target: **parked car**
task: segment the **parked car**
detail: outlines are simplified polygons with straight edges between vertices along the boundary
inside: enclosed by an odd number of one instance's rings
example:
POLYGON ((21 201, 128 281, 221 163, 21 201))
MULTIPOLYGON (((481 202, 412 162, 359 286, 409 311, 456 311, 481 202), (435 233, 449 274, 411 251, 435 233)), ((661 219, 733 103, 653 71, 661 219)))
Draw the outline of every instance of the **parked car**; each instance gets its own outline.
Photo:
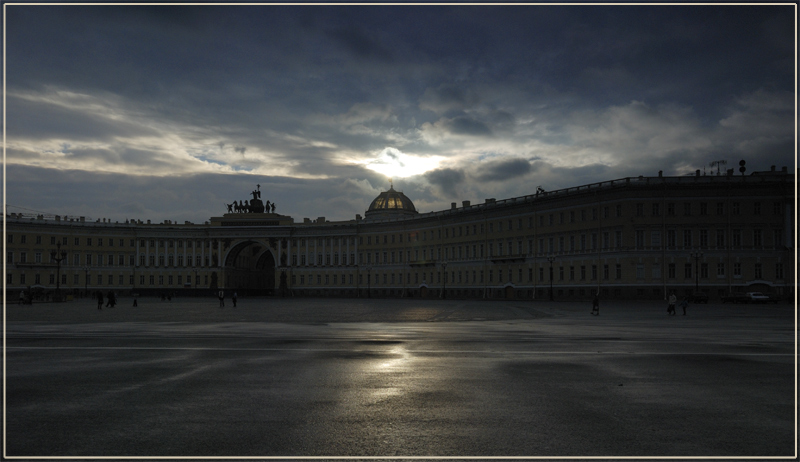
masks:
POLYGON ((702 292, 696 292, 687 297, 687 300, 691 303, 705 303, 707 304, 709 300, 709 296, 706 294, 702 292))
POLYGON ((750 303, 766 303, 770 301, 768 296, 760 292, 749 292, 745 295, 749 298, 746 300, 750 303))

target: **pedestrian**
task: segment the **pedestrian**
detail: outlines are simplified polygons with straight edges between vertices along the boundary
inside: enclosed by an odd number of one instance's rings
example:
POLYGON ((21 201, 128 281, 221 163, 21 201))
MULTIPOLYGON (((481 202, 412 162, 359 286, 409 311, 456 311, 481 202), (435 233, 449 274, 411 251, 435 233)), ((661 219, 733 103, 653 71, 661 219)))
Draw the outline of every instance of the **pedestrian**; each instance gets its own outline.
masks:
POLYGON ((107 295, 107 300, 106 307, 113 307, 114 303, 114 295, 112 291, 109 291, 107 295))
POLYGON ((686 315, 686 310, 688 306, 688 301, 686 297, 684 297, 680 304, 683 310, 683 315, 686 315))
POLYGON ((134 295, 133 306, 134 307, 138 307, 137 297, 135 296, 134 295))
POLYGON ((592 304, 593 305, 591 314, 597 316, 599 315, 599 299, 597 293, 594 297, 592 304))
POLYGON ((25 294, 24 290, 20 292, 19 297, 19 304, 24 304, 25 300, 25 294))
POLYGON ((676 312, 675 307, 677 302, 677 298, 674 292, 672 292, 669 297, 668 302, 668 315, 675 315, 676 312))
POLYGON ((103 302, 103 295, 101 291, 97 291, 96 294, 98 306, 97 305, 98 310, 102 310, 103 302))
POLYGON ((233 307, 236 307, 237 305, 237 294, 235 291, 232 296, 233 307))
POLYGON ((220 290, 218 294, 218 296, 220 304, 220 308, 224 307, 224 291, 222 290, 220 290))

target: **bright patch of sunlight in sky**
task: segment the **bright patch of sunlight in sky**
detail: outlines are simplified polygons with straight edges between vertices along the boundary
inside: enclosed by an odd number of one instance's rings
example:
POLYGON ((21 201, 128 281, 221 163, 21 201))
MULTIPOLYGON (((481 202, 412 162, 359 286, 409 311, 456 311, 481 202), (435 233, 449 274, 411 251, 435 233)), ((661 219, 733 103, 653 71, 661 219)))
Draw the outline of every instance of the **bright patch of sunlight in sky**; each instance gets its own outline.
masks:
POLYGON ((387 147, 382 150, 375 159, 364 162, 366 167, 376 172, 395 178, 402 178, 421 174, 434 169, 438 167, 440 162, 444 158, 440 156, 435 156, 423 157, 414 155, 406 154, 395 148, 391 147, 387 147))

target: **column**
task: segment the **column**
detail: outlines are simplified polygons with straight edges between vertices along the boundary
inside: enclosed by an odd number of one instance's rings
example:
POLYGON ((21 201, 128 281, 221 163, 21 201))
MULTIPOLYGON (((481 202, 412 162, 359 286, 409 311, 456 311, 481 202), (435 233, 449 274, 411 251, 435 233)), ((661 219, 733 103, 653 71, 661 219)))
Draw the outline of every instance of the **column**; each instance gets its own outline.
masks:
POLYGON ((322 251, 322 260, 323 258, 322 264, 325 265, 327 260, 327 249, 326 251, 327 238, 324 238, 323 240, 322 251))
POLYGON ((292 266, 292 240, 290 236, 287 241, 287 247, 288 245, 287 254, 287 266, 292 266))
POLYGON ((278 266, 281 266, 282 247, 282 243, 283 239, 279 237, 278 240, 278 260, 277 262, 278 266))
POLYGON ((345 237, 346 243, 346 249, 347 255, 346 260, 345 260, 347 265, 351 265, 353 263, 349 260, 350 250, 350 237, 348 236, 345 237))
POLYGON ((198 265, 196 266, 203 266, 203 263, 205 259, 205 246, 203 245, 203 241, 201 241, 201 259, 198 265))
POLYGON ((309 258, 309 241, 307 237, 305 240, 305 249, 306 261, 306 265, 308 265, 310 261, 309 258))
POLYGON ((187 244, 187 240, 185 238, 183 241, 183 266, 186 267, 188 266, 187 244))

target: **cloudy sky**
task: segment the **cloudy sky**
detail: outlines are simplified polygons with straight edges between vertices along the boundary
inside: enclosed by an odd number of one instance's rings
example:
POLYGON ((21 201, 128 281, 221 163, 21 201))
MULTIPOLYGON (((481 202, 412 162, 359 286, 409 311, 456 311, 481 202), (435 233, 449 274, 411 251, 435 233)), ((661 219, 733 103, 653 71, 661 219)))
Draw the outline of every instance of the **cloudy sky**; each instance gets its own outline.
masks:
POLYGON ((389 187, 389 177, 424 212, 449 208, 450 202, 508 198, 533 193, 538 185, 549 190, 638 175, 684 175, 723 159, 731 169, 745 158, 749 171, 795 165, 794 6, 565 6, 543 5, 485 6, 202 6, 6 6, 6 202, 9 212, 37 211, 123 221, 128 218, 201 222, 224 213, 224 204, 243 199, 260 183, 263 198, 276 202, 276 211, 301 221, 305 217, 344 221, 364 212, 375 195, 389 187))

